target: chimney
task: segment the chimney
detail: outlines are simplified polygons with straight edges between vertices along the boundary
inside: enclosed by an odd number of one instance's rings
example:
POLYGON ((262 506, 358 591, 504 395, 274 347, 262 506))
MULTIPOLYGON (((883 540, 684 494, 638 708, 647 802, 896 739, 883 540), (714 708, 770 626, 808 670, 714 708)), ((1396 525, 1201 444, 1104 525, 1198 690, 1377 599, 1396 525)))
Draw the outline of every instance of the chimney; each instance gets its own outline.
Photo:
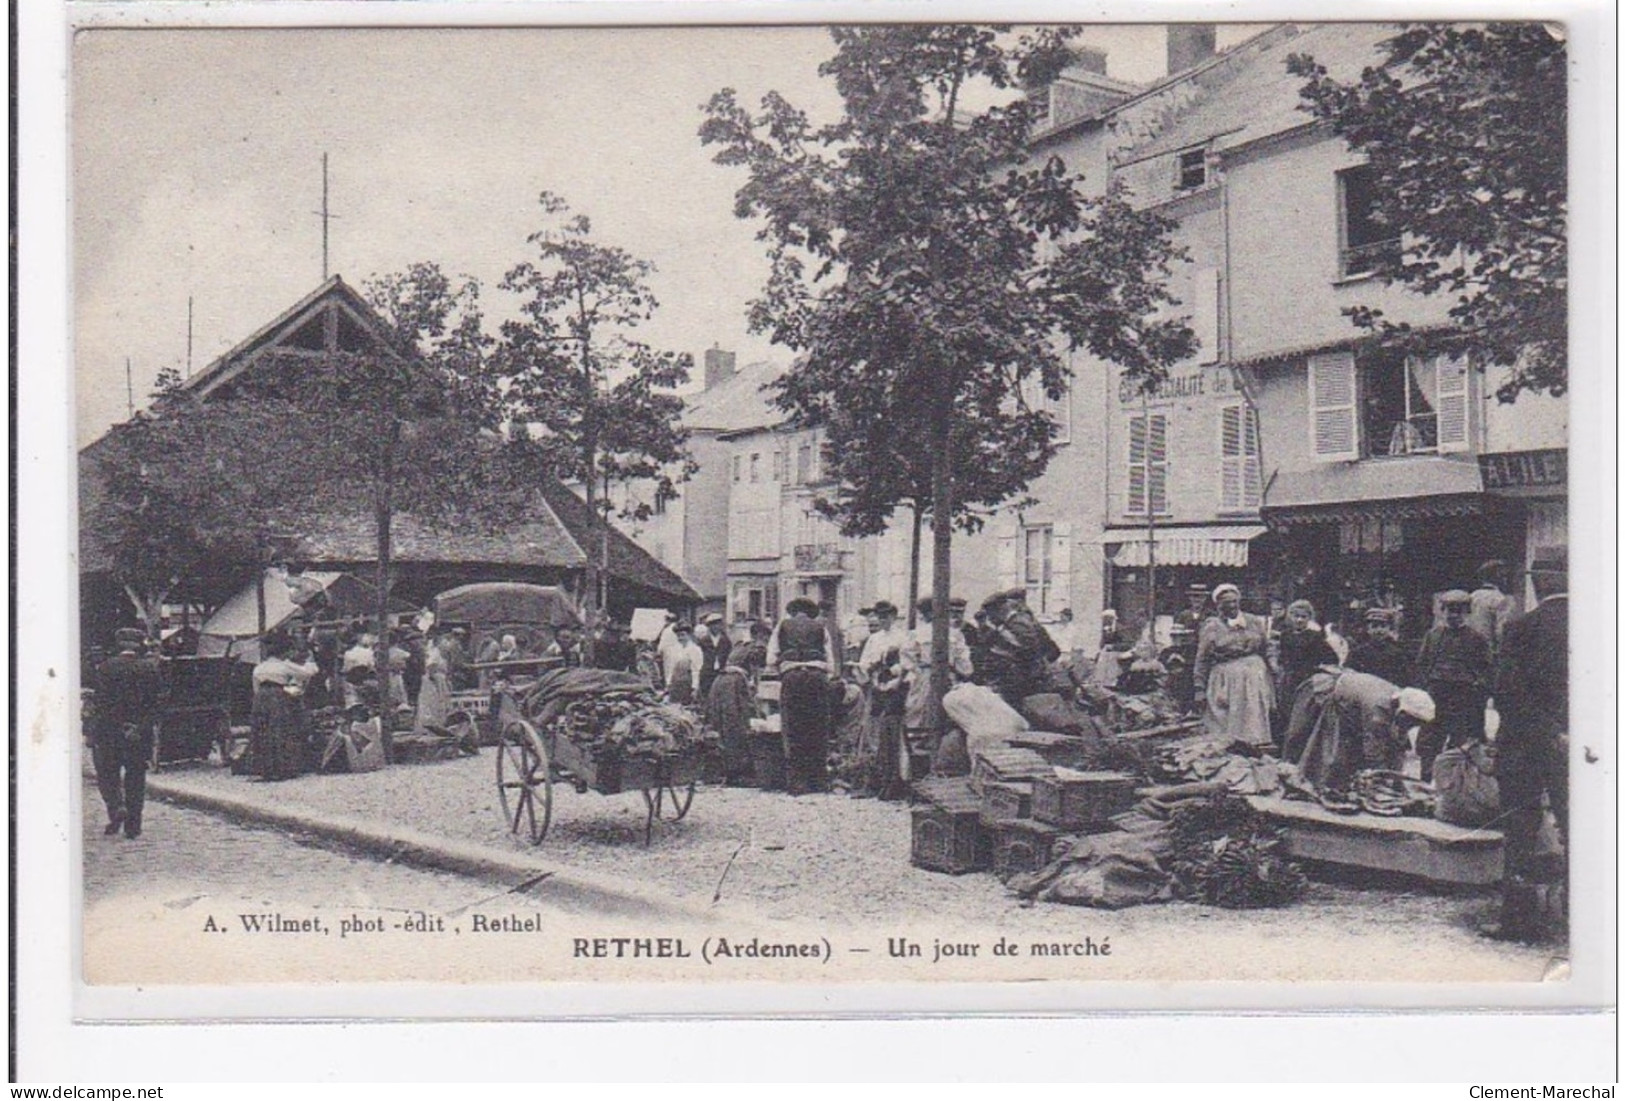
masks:
POLYGON ((1107 74, 1107 54, 1105 50, 1091 46, 1073 45, 1072 50, 1075 59, 1069 67, 1103 76, 1107 74))
POLYGON ((1185 71, 1212 57, 1216 51, 1216 24, 1170 24, 1167 28, 1167 73, 1171 75, 1185 71))
POLYGON ((707 391, 735 374, 736 354, 731 351, 724 351, 715 345, 704 353, 704 387, 707 391))

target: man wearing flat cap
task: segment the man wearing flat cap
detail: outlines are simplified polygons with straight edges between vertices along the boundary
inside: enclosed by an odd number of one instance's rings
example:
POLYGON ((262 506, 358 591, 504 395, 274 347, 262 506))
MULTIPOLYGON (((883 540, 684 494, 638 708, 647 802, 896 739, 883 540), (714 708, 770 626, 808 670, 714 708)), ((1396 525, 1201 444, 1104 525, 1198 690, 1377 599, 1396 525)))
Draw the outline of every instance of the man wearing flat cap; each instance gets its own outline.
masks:
POLYGON ((1562 868, 1540 858, 1538 840, 1543 815, 1542 796, 1550 806, 1566 853, 1568 842, 1568 614, 1565 555, 1561 549, 1538 550, 1529 572, 1538 605, 1527 614, 1506 624, 1497 664, 1494 693, 1502 724, 1496 738, 1497 770, 1504 824, 1506 864, 1500 925, 1485 932, 1502 939, 1534 941, 1545 935, 1538 906, 1537 883, 1564 879, 1562 868))
POLYGON ((1465 745, 1484 739, 1484 713, 1489 693, 1492 668, 1490 642, 1465 624, 1471 607, 1471 594, 1459 589, 1446 591, 1440 598, 1445 621, 1425 634, 1418 654, 1412 683, 1425 689, 1434 700, 1438 711, 1435 722, 1424 730, 1417 747, 1424 781, 1431 781, 1434 762, 1443 749, 1465 745))
POLYGON ((1394 623, 1394 615, 1388 608, 1374 607, 1367 610, 1364 617, 1366 635, 1352 650, 1345 664, 1351 670, 1368 673, 1402 686, 1410 679, 1412 662, 1408 649, 1399 639, 1394 623))
POLYGON ((115 654, 103 661, 96 671, 92 732, 93 754, 99 792, 107 809, 108 823, 103 833, 110 837, 122 829, 128 839, 138 838, 142 831, 146 772, 154 745, 154 732, 164 688, 158 658, 142 655, 146 634, 138 628, 120 628, 115 635, 115 654))

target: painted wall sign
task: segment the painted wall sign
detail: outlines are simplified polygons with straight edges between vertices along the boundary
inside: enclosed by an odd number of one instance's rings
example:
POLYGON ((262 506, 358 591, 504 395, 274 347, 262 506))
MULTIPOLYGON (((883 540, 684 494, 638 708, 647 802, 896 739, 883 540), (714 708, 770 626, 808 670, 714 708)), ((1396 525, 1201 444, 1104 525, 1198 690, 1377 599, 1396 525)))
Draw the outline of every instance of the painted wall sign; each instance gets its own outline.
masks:
POLYGON ((1546 449, 1533 451, 1480 455, 1479 462, 1485 488, 1490 490, 1566 486, 1567 476, 1566 449, 1546 449))
MULTIPOLYGON (((1229 369, 1214 369, 1169 376, 1152 391, 1150 397, 1151 401, 1165 401, 1231 393, 1233 388, 1229 369)), ((1129 376, 1124 375, 1119 378, 1119 399, 1121 404, 1127 405, 1140 400, 1141 392, 1138 383, 1129 376)))

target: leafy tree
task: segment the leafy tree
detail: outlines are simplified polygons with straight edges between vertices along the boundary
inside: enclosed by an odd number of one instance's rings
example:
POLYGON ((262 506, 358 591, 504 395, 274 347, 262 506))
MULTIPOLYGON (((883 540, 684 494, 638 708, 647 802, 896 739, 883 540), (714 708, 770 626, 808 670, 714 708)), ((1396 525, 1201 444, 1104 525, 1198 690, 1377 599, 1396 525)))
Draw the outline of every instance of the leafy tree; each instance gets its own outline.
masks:
POLYGON ((151 411, 113 430, 99 458, 108 491, 91 522, 113 549, 115 573, 151 630, 167 597, 212 562, 264 562, 298 539, 289 529, 325 501, 346 512, 358 497, 371 497, 376 525, 378 614, 385 616, 391 568, 393 515, 403 508, 444 523, 522 514, 526 471, 508 455, 493 431, 497 407, 481 365, 488 340, 482 335, 477 284, 454 284, 434 265, 424 263, 368 284, 367 293, 387 327, 378 344, 364 351, 332 350, 318 356, 274 351, 241 378, 232 397, 201 400, 172 374, 161 376, 151 411))
POLYGON ((1539 23, 1490 23, 1482 25, 1411 24, 1382 44, 1383 59, 1351 83, 1338 82, 1307 54, 1288 58, 1289 72, 1307 79, 1301 93, 1305 107, 1367 158, 1374 176, 1374 216, 1393 231, 1401 244, 1374 259, 1379 279, 1452 299, 1447 327, 1420 328, 1387 320, 1378 308, 1360 307, 1346 311, 1358 327, 1407 352, 1456 356, 1479 367, 1495 363, 1513 368, 1497 397, 1509 403, 1525 390, 1561 395, 1567 388, 1567 52, 1558 29, 1539 23))
MULTIPOLYGON (((636 481, 653 481, 656 501, 670 500, 694 468, 686 450, 687 433, 680 423, 683 402, 673 391, 690 376, 691 356, 655 349, 632 334, 659 306, 647 283, 655 267, 620 248, 594 240, 590 220, 553 193, 543 192, 539 200, 547 224, 527 239, 535 255, 507 272, 502 288, 522 295, 522 318, 504 323, 493 365, 506 417, 525 428, 520 444, 563 479, 580 481, 599 536, 596 560, 589 560, 586 571, 587 615, 590 624, 607 599, 602 585, 608 557, 611 486, 636 481)), ((641 519, 651 505, 629 506, 641 519)))
MULTIPOLYGON (((866 479, 854 462, 841 464, 853 530, 871 528, 902 500, 928 501, 933 521, 933 597, 940 608, 950 596, 952 531, 1021 492, 1054 455, 1057 426, 1050 415, 1021 401, 1025 389, 1060 398, 1069 376, 1058 338, 1122 365, 1131 376, 1157 379, 1195 347, 1183 321, 1153 317, 1170 299, 1161 279, 1180 254, 1169 242, 1167 221, 1133 209, 1119 188, 1089 200, 1059 158, 1032 163, 1026 146, 1034 113, 1024 100, 970 114, 961 99, 975 85, 1007 90, 1053 66, 1069 32, 1046 29, 1013 39, 1008 27, 938 25, 833 28, 835 55, 821 67, 845 104, 841 119, 821 127, 777 93, 769 93, 753 115, 726 89, 708 102, 700 140, 718 147, 716 162, 750 173, 736 197, 736 215, 759 219, 772 267, 763 295, 752 307, 751 326, 800 354, 775 395, 779 406, 810 426, 828 426, 845 445, 894 468, 891 474, 866 479)), ((948 618, 933 623, 933 690, 939 699, 947 686, 948 618)))

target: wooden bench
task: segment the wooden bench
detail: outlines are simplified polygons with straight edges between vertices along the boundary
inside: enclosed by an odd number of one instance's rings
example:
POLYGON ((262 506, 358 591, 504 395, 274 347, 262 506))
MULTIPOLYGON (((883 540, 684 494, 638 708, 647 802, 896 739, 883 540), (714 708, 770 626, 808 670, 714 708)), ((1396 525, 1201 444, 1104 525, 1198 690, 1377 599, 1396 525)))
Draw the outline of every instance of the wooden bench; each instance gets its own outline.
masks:
POLYGON ((1484 886, 1499 883, 1503 874, 1503 833, 1487 828, 1470 829, 1424 818, 1337 814, 1315 803, 1252 795, 1248 802, 1285 831, 1293 855, 1302 859, 1407 875, 1437 883, 1464 886, 1484 886))

